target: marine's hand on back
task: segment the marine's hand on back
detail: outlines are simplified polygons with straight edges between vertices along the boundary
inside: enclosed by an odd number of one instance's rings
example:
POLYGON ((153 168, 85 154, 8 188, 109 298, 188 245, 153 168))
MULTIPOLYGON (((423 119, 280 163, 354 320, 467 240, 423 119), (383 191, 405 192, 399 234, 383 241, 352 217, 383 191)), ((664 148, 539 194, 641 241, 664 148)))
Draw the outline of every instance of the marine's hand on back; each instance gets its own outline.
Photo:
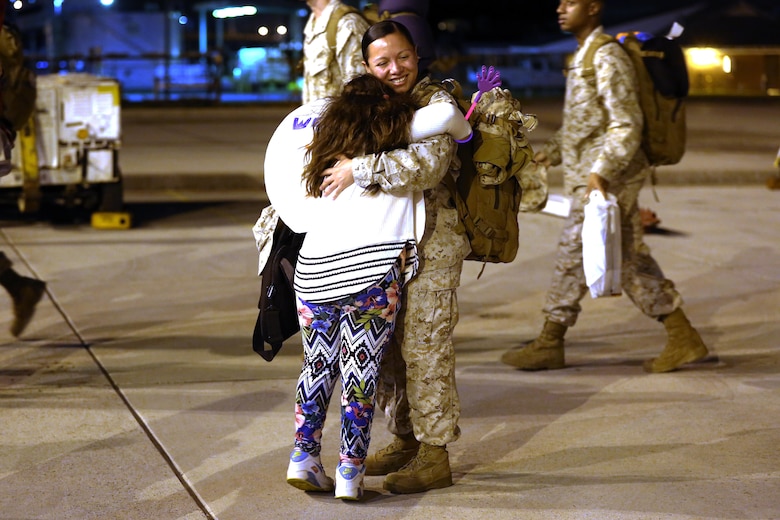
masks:
POLYGON ((331 196, 334 200, 337 196, 354 183, 354 179, 352 171, 352 159, 345 156, 341 156, 335 165, 324 170, 321 175, 323 178, 320 189, 325 197, 331 196))

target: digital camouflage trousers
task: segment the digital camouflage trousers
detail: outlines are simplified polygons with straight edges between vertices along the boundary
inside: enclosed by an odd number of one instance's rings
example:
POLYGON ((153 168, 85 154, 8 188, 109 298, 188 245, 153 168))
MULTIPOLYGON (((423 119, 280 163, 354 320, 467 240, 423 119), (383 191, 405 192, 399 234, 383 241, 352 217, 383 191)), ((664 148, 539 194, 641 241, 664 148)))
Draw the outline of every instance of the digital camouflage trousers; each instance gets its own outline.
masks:
MULTIPOLYGON (((671 280, 667 279, 643 240, 643 229, 639 215, 638 196, 643 183, 643 179, 621 186, 616 193, 620 209, 622 244, 621 284, 623 291, 644 314, 655 319, 669 314, 682 305, 682 299, 671 280)), ((552 283, 546 297, 543 313, 550 320, 570 327, 575 324, 581 309, 580 301, 588 292, 583 266, 582 240, 581 236, 583 221, 584 188, 574 191, 570 215, 566 220, 560 236, 552 283)))

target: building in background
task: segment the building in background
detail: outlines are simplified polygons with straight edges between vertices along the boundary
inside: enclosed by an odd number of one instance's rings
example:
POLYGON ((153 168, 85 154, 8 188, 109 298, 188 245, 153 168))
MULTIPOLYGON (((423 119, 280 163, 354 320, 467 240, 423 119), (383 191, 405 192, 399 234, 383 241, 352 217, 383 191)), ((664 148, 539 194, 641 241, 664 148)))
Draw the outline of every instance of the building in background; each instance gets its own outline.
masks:
POLYGON ((178 97, 191 94, 219 95, 223 89, 251 92, 266 88, 286 89, 297 81, 295 65, 300 59, 302 31, 308 12, 301 0, 266 0, 245 5, 234 5, 227 1, 195 2, 168 0, 149 2, 126 0, 18 0, 11 19, 23 33, 27 58, 39 74, 67 72, 87 72, 114 77, 121 83, 124 97, 139 93, 178 97))
MULTIPOLYGON (((654 34, 666 34, 674 22, 678 22, 686 28, 679 40, 685 51, 691 84, 690 96, 780 96, 780 3, 751 0, 718 0, 692 4, 650 16, 625 20, 607 20, 606 31, 611 34, 634 31, 642 31, 654 34)), ((457 62, 464 78, 473 78, 481 64, 493 65, 501 70, 502 81, 512 89, 520 91, 526 96, 549 93, 558 95, 565 88, 565 80, 562 72, 569 57, 578 46, 574 37, 565 37, 534 45, 517 45, 494 42, 464 44, 463 56, 457 62)))
MULTIPOLYGON (((308 11, 302 0, 268 0, 233 3, 223 0, 16 0, 9 17, 23 31, 26 55, 39 74, 67 71, 88 72, 116 78, 122 87, 123 100, 201 97, 224 100, 233 98, 296 99, 300 77, 301 39, 308 11)), ((604 20, 609 33, 639 30, 663 35, 676 20, 686 27, 680 41, 686 50, 691 80, 691 95, 780 96, 780 3, 775 0, 659 0, 655 2, 623 2, 610 8, 610 18, 604 20)), ((432 0, 429 18, 437 40, 437 77, 453 77, 468 85, 483 64, 500 68, 505 85, 526 97, 540 94, 561 95, 565 82, 561 71, 577 44, 572 37, 562 37, 549 6, 529 5, 521 23, 507 23, 501 16, 503 2, 487 3, 475 12, 471 2, 432 0)), ((346 3, 361 7, 367 0, 354 0, 346 3)))
POLYGON ((686 30, 680 40, 685 49, 689 71, 692 95, 780 96, 780 2, 776 3, 774 10, 769 9, 763 5, 749 0, 739 0, 724 4, 716 8, 704 9, 686 19, 686 30))

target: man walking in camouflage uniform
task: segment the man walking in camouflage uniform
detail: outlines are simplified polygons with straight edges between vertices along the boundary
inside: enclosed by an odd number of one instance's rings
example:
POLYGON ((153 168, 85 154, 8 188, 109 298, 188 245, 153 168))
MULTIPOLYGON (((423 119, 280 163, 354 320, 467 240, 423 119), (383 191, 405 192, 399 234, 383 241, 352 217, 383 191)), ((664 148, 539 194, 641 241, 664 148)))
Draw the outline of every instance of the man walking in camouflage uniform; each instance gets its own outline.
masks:
POLYGON ((342 91, 344 84, 354 77, 365 72, 362 60, 361 43, 363 35, 370 25, 359 13, 353 11, 339 0, 306 0, 312 12, 304 28, 303 58, 304 76, 302 99, 304 104, 323 98, 337 95, 342 91), (336 19, 335 48, 331 48, 328 40, 327 29, 332 17, 336 19))
POLYGON ((578 38, 579 47, 568 70, 562 126, 537 154, 534 160, 549 165, 563 164, 565 189, 572 198, 572 207, 561 234, 552 285, 543 310, 546 320, 541 334, 530 344, 507 351, 500 360, 507 364, 524 370, 557 369, 564 367, 564 334, 576 321, 581 308, 580 302, 588 291, 583 268, 582 243, 583 203, 593 189, 615 194, 620 208, 622 243, 621 286, 633 303, 646 315, 662 322, 668 334, 667 346, 658 357, 645 362, 644 367, 647 372, 667 372, 705 357, 708 351, 696 330, 691 326, 681 308, 682 300, 672 281, 666 279, 644 242, 637 201, 639 192, 649 172, 649 163, 641 147, 643 116, 637 96, 638 81, 629 57, 617 43, 601 45, 594 55, 595 76, 583 74, 583 59, 588 48, 602 32, 601 16, 605 1, 601 0, 561 0, 557 11, 560 28, 578 38))

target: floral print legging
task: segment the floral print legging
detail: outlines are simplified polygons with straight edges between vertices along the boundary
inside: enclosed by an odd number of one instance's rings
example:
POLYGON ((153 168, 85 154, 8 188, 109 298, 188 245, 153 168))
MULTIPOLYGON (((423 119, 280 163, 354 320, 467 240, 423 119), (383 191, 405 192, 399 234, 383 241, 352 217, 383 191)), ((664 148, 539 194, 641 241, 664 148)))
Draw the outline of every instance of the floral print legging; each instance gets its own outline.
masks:
POLYGON ((334 302, 313 304, 298 298, 298 311, 303 342, 304 358, 297 386, 295 408, 295 447, 315 456, 320 454, 322 432, 329 403, 339 375, 342 383, 340 461, 362 464, 366 458, 369 446, 379 368, 385 346, 391 338, 395 325, 395 318, 400 308, 402 274, 399 261, 382 280, 358 294, 334 302))

